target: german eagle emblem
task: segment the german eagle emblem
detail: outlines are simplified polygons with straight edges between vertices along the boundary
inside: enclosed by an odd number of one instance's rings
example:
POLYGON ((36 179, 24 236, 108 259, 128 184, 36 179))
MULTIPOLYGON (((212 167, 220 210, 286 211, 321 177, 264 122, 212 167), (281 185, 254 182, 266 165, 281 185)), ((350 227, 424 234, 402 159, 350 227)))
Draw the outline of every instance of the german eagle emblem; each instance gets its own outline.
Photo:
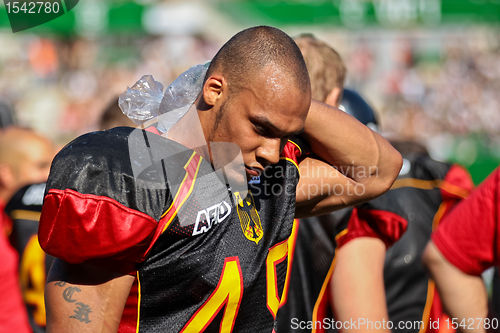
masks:
POLYGON ((248 240, 255 242, 257 245, 264 233, 261 222, 260 217, 256 209, 253 197, 249 191, 245 199, 242 198, 239 192, 234 193, 237 211, 243 233, 248 240))

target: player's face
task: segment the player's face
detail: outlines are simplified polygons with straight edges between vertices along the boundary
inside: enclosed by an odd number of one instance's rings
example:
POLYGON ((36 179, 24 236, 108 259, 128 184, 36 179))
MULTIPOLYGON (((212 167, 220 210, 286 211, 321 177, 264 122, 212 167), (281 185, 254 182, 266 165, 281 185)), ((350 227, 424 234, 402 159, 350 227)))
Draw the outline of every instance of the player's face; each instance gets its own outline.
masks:
POLYGON ((280 158, 280 154, 289 136, 299 133, 303 130, 305 121, 310 104, 310 94, 303 92, 292 83, 286 80, 284 74, 269 68, 255 78, 252 83, 222 101, 217 111, 220 118, 211 136, 210 141, 222 141, 235 143, 240 147, 244 161, 247 178, 260 175, 267 166, 278 163, 280 158))
POLYGON ((54 147, 48 142, 40 140, 33 140, 30 144, 28 149, 24 153, 24 160, 20 161, 17 172, 18 186, 20 187, 29 184, 42 182, 46 181, 50 170, 50 166, 54 153, 54 147))

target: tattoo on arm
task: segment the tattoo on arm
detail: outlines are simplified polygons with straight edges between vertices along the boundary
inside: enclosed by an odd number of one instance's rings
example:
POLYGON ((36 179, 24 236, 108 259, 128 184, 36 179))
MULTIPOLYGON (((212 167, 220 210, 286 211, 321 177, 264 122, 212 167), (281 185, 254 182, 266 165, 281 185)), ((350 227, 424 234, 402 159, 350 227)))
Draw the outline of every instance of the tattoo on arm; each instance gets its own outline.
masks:
POLYGON ((66 284, 66 282, 64 281, 58 281, 54 283, 54 285, 60 287, 64 287, 66 284))
POLYGON ((76 303, 77 308, 75 309, 74 310, 74 314, 70 316, 69 317, 69 318, 73 318, 80 321, 81 322, 88 323, 92 321, 89 318, 89 313, 92 312, 90 306, 81 302, 77 302, 79 303, 76 303))
POLYGON ((72 298, 74 293, 76 292, 80 292, 82 290, 77 287, 68 287, 64 290, 63 295, 63 297, 65 301, 70 303, 74 303, 76 300, 72 298))
POLYGON ((68 284, 64 281, 58 281, 53 284, 59 287, 66 287, 63 291, 62 296, 65 301, 69 303, 74 303, 76 302, 73 315, 69 316, 69 318, 75 319, 83 323, 87 324, 91 322, 89 315, 92 311, 91 307, 87 304, 80 302, 74 298, 74 293, 82 292, 80 288, 73 286, 65 286, 68 284))

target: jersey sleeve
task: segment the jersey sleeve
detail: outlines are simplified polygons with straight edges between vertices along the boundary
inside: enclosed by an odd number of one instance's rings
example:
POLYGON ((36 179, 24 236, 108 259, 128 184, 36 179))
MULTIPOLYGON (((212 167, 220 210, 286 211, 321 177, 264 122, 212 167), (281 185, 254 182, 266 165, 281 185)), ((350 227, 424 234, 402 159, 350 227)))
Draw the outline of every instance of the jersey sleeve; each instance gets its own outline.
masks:
POLYGON ((383 195, 366 203, 354 207, 347 221, 347 226, 337 234, 336 239, 338 248, 342 247, 351 240, 362 237, 380 238, 388 248, 399 240, 406 230, 408 224, 405 210, 399 204, 397 198, 397 193, 393 191, 389 191, 383 195))
POLYGON ((288 158, 292 160, 297 164, 298 164, 304 159, 309 156, 310 156, 311 152, 308 144, 302 137, 298 136, 293 136, 295 137, 290 138, 287 143, 286 143, 282 152, 281 157, 288 158))
POLYGON ((457 164, 453 164, 448 171, 440 186, 441 193, 443 201, 448 200, 454 201, 458 201, 467 197, 473 189, 474 185, 470 175, 467 170, 457 164))
MULTIPOLYGON (((90 261, 107 265, 128 272, 133 271, 136 264, 144 260, 146 254, 154 239, 160 218, 165 205, 169 200, 169 193, 165 181, 162 185, 161 171, 154 167, 155 162, 142 158, 131 156, 130 149, 130 132, 123 129, 91 133, 77 139, 63 149, 53 161, 46 189, 39 227, 39 243, 46 252, 67 262, 75 264, 90 261), (141 163, 150 165, 142 169, 143 173, 139 176, 133 166, 141 163), (148 174, 148 180, 140 179, 143 174, 148 174)), ((149 145, 153 138, 144 142, 149 145)), ((145 139, 150 134, 144 134, 145 139)))
POLYGON ((499 229, 500 214, 499 210, 500 202, 500 169, 496 169, 469 197, 458 204, 443 220, 432 236, 432 241, 448 261, 467 274, 478 275, 491 266, 500 264, 499 260, 500 248, 498 237, 500 236, 499 229))

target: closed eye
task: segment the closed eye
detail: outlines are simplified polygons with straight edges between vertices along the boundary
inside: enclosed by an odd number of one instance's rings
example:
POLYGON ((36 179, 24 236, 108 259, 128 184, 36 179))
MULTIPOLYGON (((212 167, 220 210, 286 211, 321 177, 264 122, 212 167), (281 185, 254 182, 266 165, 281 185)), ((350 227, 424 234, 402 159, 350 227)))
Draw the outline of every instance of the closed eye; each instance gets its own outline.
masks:
POLYGON ((276 137, 269 129, 261 125, 253 123, 254 130, 255 132, 260 135, 268 138, 272 138, 276 137))
POLYGON ((261 116, 258 116, 254 118, 250 118, 252 124, 255 132, 259 135, 269 138, 273 138, 286 139, 291 136, 299 133, 303 131, 303 128, 299 131, 291 133, 282 131, 278 127, 273 124, 266 118, 261 116))

